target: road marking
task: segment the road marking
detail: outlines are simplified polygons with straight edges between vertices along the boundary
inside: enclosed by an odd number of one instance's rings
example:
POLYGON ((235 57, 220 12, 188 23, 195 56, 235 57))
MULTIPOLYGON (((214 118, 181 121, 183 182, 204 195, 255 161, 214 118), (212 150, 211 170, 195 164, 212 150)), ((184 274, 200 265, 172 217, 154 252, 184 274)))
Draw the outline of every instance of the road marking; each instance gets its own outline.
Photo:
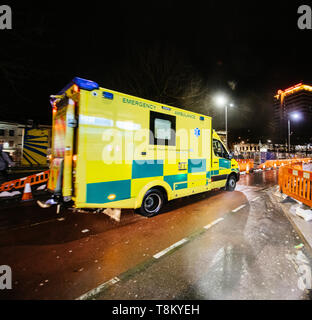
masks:
POLYGON ((0 227, 0 232, 3 233, 1 232, 15 231, 23 229, 29 228, 40 225, 48 223, 57 221, 57 219, 51 219, 49 220, 48 220, 40 222, 27 225, 23 225, 15 227, 10 228, 6 227, 0 227))
POLYGON ((259 196, 255 198, 250 201, 255 201, 259 199, 260 197, 259 196))
POLYGON ((233 210, 232 211, 232 212, 236 212, 245 207, 247 205, 245 204, 242 205, 233 210))
POLYGON ((120 281, 121 280, 117 277, 114 277, 106 282, 91 290, 77 298, 76 300, 85 300, 91 297, 92 296, 94 296, 101 292, 101 290, 102 290, 120 281))
MULTIPOLYGON (((130 269, 123 274, 120 274, 118 278, 117 276, 106 282, 91 290, 77 298, 74 300, 81 300, 94 299, 97 295, 101 293, 106 289, 110 287, 116 283, 120 281, 123 281, 125 277, 124 275, 126 274, 126 278, 130 277, 129 276, 129 272, 133 274, 138 272, 136 267, 132 269, 130 269)), ((155 259, 159 259, 161 257, 175 248, 176 248, 193 239, 191 235, 190 237, 183 238, 183 239, 175 243, 169 247, 158 253, 153 256, 153 259, 150 259, 148 265, 156 261, 154 260, 155 259)), ((224 220, 224 218, 219 218, 214 221, 210 224, 203 228, 208 229, 214 225, 224 220)), ((198 233, 201 234, 202 232, 198 233)))
POLYGON ((220 218, 216 220, 212 222, 212 223, 205 226, 203 227, 208 230, 210 228, 214 225, 222 221, 223 219, 224 221, 224 218, 220 218))
POLYGON ((164 255, 173 249, 183 244, 188 241, 186 238, 183 238, 183 239, 175 243, 169 247, 154 255, 153 257, 156 259, 157 259, 164 255))
MULTIPOLYGON (((32 227, 44 224, 51 222, 53 222, 57 220, 58 219, 51 219, 49 220, 48 220, 36 223, 30 224, 29 227, 32 227)), ((26 225, 25 227, 27 227, 26 225)))

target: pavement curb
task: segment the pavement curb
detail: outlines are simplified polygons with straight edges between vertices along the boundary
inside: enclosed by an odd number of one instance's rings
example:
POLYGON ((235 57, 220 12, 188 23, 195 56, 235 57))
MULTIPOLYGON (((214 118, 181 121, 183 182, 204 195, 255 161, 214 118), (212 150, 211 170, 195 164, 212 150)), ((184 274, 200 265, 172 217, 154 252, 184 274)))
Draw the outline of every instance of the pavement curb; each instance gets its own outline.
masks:
MULTIPOLYGON (((309 252, 312 256, 312 241, 309 241, 302 230, 302 228, 300 228, 294 219, 293 215, 289 212, 289 209, 285 207, 285 205, 279 201, 281 201, 281 198, 277 197, 274 193, 275 192, 270 192, 271 196, 273 197, 275 201, 282 210, 284 214, 290 222, 295 231, 297 232, 305 246, 305 247, 309 252)), ((270 188, 273 190, 274 187, 270 188)))

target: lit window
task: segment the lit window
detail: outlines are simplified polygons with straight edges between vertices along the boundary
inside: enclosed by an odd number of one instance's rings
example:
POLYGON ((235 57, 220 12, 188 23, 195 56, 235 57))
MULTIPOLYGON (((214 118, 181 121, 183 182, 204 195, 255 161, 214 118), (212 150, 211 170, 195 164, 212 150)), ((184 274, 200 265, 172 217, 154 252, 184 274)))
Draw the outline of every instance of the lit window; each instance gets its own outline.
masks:
POLYGON ((175 116, 160 113, 152 111, 150 113, 150 144, 155 145, 161 145, 176 146, 176 139, 175 135, 176 127, 176 120, 175 116))
POLYGON ((155 121, 155 138, 157 139, 166 140, 170 140, 171 138, 171 123, 169 120, 165 120, 156 118, 155 121))

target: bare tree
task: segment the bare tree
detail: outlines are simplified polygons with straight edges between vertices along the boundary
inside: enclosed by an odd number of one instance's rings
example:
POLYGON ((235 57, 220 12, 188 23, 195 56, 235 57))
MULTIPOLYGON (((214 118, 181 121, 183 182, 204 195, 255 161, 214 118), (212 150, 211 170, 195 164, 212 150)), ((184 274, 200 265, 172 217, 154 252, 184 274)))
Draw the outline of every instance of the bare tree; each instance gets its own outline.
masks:
POLYGON ((109 80, 115 88, 128 93, 166 104, 176 106, 197 112, 208 113, 211 109, 210 101, 208 98, 208 89, 206 83, 195 69, 191 65, 188 60, 176 47, 166 44, 160 45, 158 42, 148 47, 144 46, 133 48, 132 46, 127 53, 127 60, 109 80))

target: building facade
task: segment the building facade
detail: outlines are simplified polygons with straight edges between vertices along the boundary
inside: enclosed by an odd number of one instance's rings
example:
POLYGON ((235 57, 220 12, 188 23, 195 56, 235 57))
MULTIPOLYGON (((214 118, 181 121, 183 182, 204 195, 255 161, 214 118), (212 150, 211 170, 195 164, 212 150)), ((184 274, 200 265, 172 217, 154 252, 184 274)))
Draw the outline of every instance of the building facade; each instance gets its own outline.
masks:
POLYGON ((258 142, 258 144, 254 143, 249 143, 242 142, 234 144, 234 155, 246 155, 246 156, 251 153, 260 152, 261 146, 258 142))
POLYGON ((288 122, 290 125, 290 144, 293 145, 312 143, 312 86, 300 83, 287 89, 278 91, 274 98, 274 114, 273 116, 275 132, 274 137, 275 143, 288 144, 288 122))
POLYGON ((0 122, 0 143, 3 144, 3 150, 8 153, 13 160, 15 162, 19 162, 21 160, 22 154, 23 137, 24 127, 16 123, 4 122, 0 122))

